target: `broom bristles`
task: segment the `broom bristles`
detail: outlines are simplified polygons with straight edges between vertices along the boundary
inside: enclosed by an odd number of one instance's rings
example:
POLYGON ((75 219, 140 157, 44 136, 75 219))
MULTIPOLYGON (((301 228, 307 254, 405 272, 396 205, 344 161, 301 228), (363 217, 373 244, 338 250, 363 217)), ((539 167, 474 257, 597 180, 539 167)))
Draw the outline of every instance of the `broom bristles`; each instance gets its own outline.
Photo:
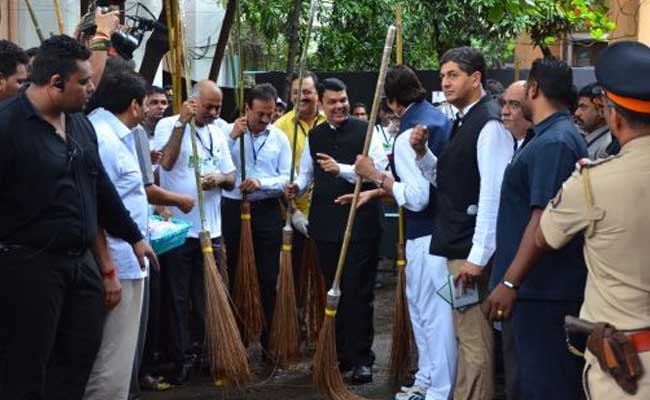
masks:
POLYGON ((344 383, 338 367, 335 332, 335 317, 326 315, 321 329, 317 347, 314 355, 313 368, 313 375, 314 383, 320 393, 332 400, 363 400, 363 398, 349 391, 346 387, 344 383))
POLYGON ((406 281, 405 266, 399 263, 405 263, 404 257, 398 257, 398 277, 395 295, 395 306, 390 359, 389 366, 389 377, 394 384, 401 382, 405 377, 412 366, 413 342, 413 336, 412 329, 406 296, 406 281))
POLYGON ((302 261, 301 281, 302 281, 300 298, 304 308, 304 321, 307 333, 306 342, 307 346, 314 346, 317 342, 323 321, 326 304, 326 283, 319 266, 314 241, 310 238, 305 245, 302 261))
POLYGON ((247 357, 247 353, 237 329, 237 324, 231 308, 225 284, 218 273, 218 269, 212 252, 211 241, 207 232, 201 232, 200 239, 203 251, 206 303, 206 329, 205 336, 206 348, 210 364, 211 377, 215 380, 225 378, 230 386, 240 387, 250 379, 250 371, 247 357))
POLYGON ((264 317, 262 309, 258 274, 255 259, 250 218, 250 204, 246 201, 242 201, 242 210, 241 231, 239 247, 239 252, 238 267, 234 278, 233 301, 234 306, 238 314, 238 321, 243 341, 246 346, 252 343, 259 341, 264 325, 264 317))
POLYGON ((292 262, 292 251, 291 247, 292 239, 292 232, 290 227, 283 230, 283 243, 280 258, 280 269, 278 277, 277 293, 273 319, 271 326, 269 345, 271 356, 276 364, 285 367, 298 361, 300 357, 300 336, 298 322, 298 317, 294 284, 292 262))

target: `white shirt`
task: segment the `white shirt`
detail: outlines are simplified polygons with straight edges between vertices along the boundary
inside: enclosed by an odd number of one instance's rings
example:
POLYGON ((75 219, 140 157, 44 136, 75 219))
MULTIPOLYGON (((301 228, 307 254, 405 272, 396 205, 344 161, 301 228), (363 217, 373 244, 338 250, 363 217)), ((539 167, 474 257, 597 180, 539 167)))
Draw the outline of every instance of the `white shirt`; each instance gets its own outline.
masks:
POLYGON ((395 140, 394 136, 390 134, 387 127, 383 127, 381 124, 377 124, 374 131, 373 136, 373 140, 381 145, 384 152, 388 158, 393 152, 393 144, 395 140))
POLYGON ((226 133, 231 156, 237 170, 235 186, 232 190, 224 192, 224 197, 237 200, 242 198, 239 188, 241 180, 240 139, 244 138, 246 177, 259 180, 261 188, 246 196, 249 200, 254 201, 280 197, 284 192, 284 188, 289 180, 292 160, 290 144, 284 132, 272 125, 268 125, 266 130, 257 135, 247 132, 235 140, 230 137, 234 124, 230 124, 226 133))
MULTIPOLYGON (((211 173, 218 173, 227 174, 235 170, 224 134, 214 124, 209 124, 202 127, 197 127, 197 151, 200 162, 202 174, 211 173)), ((191 196, 196 199, 198 195, 194 172, 194 162, 192 154, 191 135, 191 128, 188 124, 183 135, 179 156, 174 166, 169 172, 160 167, 160 183, 162 187, 171 191, 191 196)), ((203 192, 206 223, 205 229, 209 230, 211 238, 221 237, 221 224, 220 205, 222 189, 218 187, 217 188, 203 192)), ((179 115, 163 118, 156 127, 154 149, 162 150, 169 140, 173 130, 173 126, 179 115)), ((187 214, 176 207, 169 207, 173 217, 191 222, 193 225, 189 232, 188 237, 197 238, 202 229, 198 204, 187 214)))
POLYGON ((410 144, 410 137, 413 129, 408 129, 396 138, 394 148, 395 151, 393 155, 396 172, 400 178, 400 182, 395 181, 392 189, 394 198, 399 206, 415 212, 421 211, 425 209, 429 203, 430 183, 420 171, 416 162, 416 154, 410 144))
MULTIPOLYGON (((467 261, 482 267, 486 265, 494 253, 496 246, 496 223, 499 206, 501 186, 505 170, 513 156, 514 148, 514 140, 511 134, 500 121, 492 120, 487 122, 479 134, 477 145, 477 159, 480 178, 480 188, 478 206, 478 211, 472 245, 467 261)), ((417 164, 422 173, 431 183, 436 184, 436 173, 437 159, 429 149, 426 154, 422 159, 417 160, 417 164)), ((461 115, 466 115, 476 102, 462 109, 461 115)))
MULTIPOLYGON (((137 225, 143 237, 148 237, 148 204, 135 146, 134 136, 131 130, 126 126, 112 113, 102 108, 98 108, 88 116, 97 134, 99 155, 107 174, 113 183, 131 217, 137 225)), ((146 277, 146 271, 142 271, 131 245, 123 240, 107 235, 108 246, 112 258, 117 268, 118 278, 125 280, 141 279, 146 277)))
MULTIPOLYGON (((314 164, 310 151, 309 140, 306 140, 300 160, 300 173, 295 181, 301 194, 310 186, 313 180, 314 164)), ((380 142, 372 136, 369 151, 369 155, 373 160, 376 169, 383 171, 388 167, 388 159, 380 142)), ((354 164, 348 164, 338 163, 339 169, 339 173, 338 177, 344 179, 350 183, 355 184, 357 176, 354 170, 354 164)))

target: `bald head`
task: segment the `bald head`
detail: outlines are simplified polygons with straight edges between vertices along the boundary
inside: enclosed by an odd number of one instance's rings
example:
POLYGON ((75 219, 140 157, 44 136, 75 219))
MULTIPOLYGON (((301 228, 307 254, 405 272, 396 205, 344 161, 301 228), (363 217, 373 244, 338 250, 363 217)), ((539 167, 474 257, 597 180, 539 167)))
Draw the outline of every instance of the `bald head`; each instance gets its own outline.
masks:
POLYGON ((525 109, 526 91, 526 81, 520 80, 511 84, 504 93, 502 97, 502 115, 504 126, 519 140, 525 138, 527 131, 532 125, 525 109))
POLYGON ((194 85, 191 95, 197 99, 198 111, 196 117, 196 123, 201 126, 211 123, 218 118, 219 118, 222 106, 223 95, 221 89, 212 80, 203 80, 194 85))

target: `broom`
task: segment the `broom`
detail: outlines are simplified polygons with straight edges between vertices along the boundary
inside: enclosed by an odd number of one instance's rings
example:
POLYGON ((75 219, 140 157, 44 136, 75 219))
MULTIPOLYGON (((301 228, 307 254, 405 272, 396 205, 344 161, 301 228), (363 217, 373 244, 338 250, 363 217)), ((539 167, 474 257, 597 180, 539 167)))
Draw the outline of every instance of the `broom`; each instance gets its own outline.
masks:
MULTIPOLYGON (((213 380, 224 379, 235 387, 240 387, 250 379, 250 372, 246 350, 238 333, 236 321, 230 305, 226 286, 218 274, 209 231, 205 227, 205 209, 201 178, 200 162, 195 162, 194 170, 201 224, 201 231, 199 236, 203 258, 205 276, 206 312, 206 347, 210 363, 211 376, 213 380)), ((194 160, 198 160, 198 155, 196 139, 196 125, 193 117, 190 123, 192 152, 194 160)), ((191 81, 187 56, 183 56, 185 64, 186 94, 189 99, 191 95, 191 81)), ((181 52, 186 54, 183 38, 178 36, 182 48, 181 52)), ((180 28, 177 33, 181 35, 180 28)))
POLYGON ((37 19, 32 6, 31 1, 32 0, 24 0, 29 14, 35 29, 40 42, 42 43, 44 41, 44 37, 37 19))
MULTIPOLYGON (((276 364, 285 367, 299 360, 300 356, 300 335, 292 261, 293 229, 291 223, 291 217, 293 212, 294 202, 289 202, 286 212, 285 225, 283 229, 283 239, 280 258, 280 263, 277 287, 277 293, 273 319, 270 333, 269 348, 272 359, 276 364)), ((312 0, 311 4, 306 36, 303 45, 303 49, 299 66, 298 97, 295 106, 295 115, 293 139, 292 160, 290 175, 290 183, 294 182, 297 156, 296 152, 299 118, 299 107, 302 95, 302 89, 303 77, 311 33, 317 4, 316 0, 312 0)))
MULTIPOLYGON (((406 295, 406 267, 407 263, 405 255, 404 211, 401 207, 399 211, 398 231, 399 233, 396 251, 396 267, 398 272, 397 285, 395 295, 394 319, 393 323, 391 349, 388 372, 391 380, 394 384, 400 383, 412 366, 412 358, 414 343, 412 328, 406 295)), ((403 64, 402 29, 402 18, 401 7, 398 5, 396 9, 396 64, 403 64)))
MULTIPOLYGON (((324 322, 322 326, 314 358, 314 382, 317 388, 330 399, 337 400, 349 400, 362 399, 350 392, 345 386, 338 368, 335 331, 335 318, 339 301, 341 296, 340 285, 341 276, 349 245, 362 183, 362 179, 357 176, 352 203, 350 209, 341 250, 339 256, 336 272, 332 286, 327 295, 327 303, 324 322)), ((383 91, 383 87, 395 35, 395 27, 391 25, 388 29, 370 117, 366 134, 362 155, 367 156, 369 149, 380 102, 383 91)))
MULTIPOLYGON (((246 346, 259 341, 264 325, 264 317, 262 309, 259 281, 254 252, 251 223, 250 202, 246 199, 246 194, 242 192, 241 211, 241 225, 239 247, 239 254, 236 273, 234 277, 233 302, 239 316, 238 321, 243 341, 246 346)), ((242 69, 241 64, 241 17, 238 1, 237 16, 237 45, 240 58, 240 69, 239 73, 240 83, 238 94, 239 112, 243 114, 244 105, 242 69)), ((245 134, 240 136, 240 147, 241 181, 243 182, 246 178, 245 143, 245 134)))
POLYGON ((302 260, 301 282, 302 281, 300 298, 304 303, 304 313, 306 328, 306 343, 308 348, 312 348, 316 345, 324 317, 324 311, 326 304, 326 283, 318 264, 317 254, 314 241, 310 238, 305 245, 302 260))

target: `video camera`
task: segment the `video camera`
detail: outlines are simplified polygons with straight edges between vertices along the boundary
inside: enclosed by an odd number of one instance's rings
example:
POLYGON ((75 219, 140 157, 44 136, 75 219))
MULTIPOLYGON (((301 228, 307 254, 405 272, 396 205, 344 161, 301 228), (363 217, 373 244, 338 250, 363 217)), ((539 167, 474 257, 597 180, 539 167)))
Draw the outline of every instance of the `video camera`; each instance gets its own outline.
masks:
MULTIPOLYGON (((126 31, 118 30, 111 36, 111 42, 112 46, 120 56, 128 60, 133 57, 133 52, 141 45, 145 32, 157 29, 167 34, 167 27, 157 21, 155 15, 141 3, 137 3, 137 7, 145 10, 152 18, 143 17, 138 15, 125 15, 125 20, 132 22, 126 26, 130 29, 126 31)), ((80 27, 81 32, 87 35, 94 35, 96 28, 94 20, 94 10, 90 10, 87 16, 89 21, 83 21, 80 27)), ((115 9, 122 2, 114 0, 95 0, 95 7, 100 7, 103 13, 109 12, 115 9)))

